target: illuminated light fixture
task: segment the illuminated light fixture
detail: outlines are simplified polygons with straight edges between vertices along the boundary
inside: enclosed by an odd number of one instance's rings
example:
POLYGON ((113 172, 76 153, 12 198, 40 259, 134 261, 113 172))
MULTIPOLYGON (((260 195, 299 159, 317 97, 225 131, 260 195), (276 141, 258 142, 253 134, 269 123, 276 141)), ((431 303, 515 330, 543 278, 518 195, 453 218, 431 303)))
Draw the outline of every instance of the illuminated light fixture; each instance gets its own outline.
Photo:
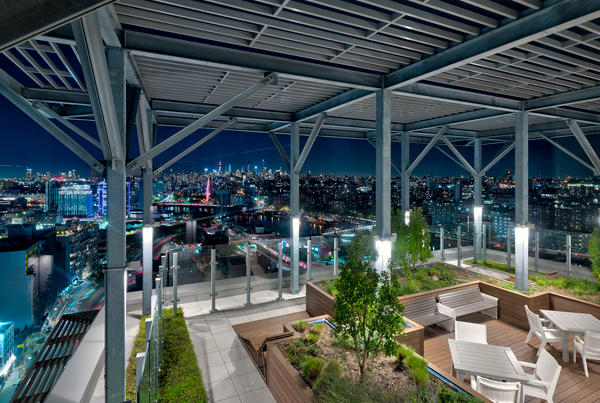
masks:
POLYGON ((480 206, 475 206, 473 210, 474 214, 474 222, 478 231, 480 230, 480 228, 482 221, 482 207, 480 206))
POLYGON ((412 211, 408 210, 404 213, 405 224, 407 227, 410 223, 410 216, 411 212, 412 211))
POLYGON ((293 238, 299 238, 300 222, 300 218, 298 217, 294 217, 292 220, 293 233, 292 231, 293 238))
POLYGON ((381 240, 377 240, 375 245, 378 253, 378 257, 376 263, 376 268, 379 274, 387 270, 387 265, 391 258, 391 250, 392 242, 389 240, 383 239, 381 240))

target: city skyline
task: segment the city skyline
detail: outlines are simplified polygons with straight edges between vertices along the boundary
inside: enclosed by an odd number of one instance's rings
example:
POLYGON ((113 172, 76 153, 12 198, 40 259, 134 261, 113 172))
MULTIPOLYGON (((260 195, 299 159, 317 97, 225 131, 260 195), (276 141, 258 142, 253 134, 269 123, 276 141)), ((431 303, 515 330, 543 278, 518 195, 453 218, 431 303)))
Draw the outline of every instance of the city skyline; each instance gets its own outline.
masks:
MULTIPOLYGON (((88 177, 90 172, 89 166, 4 98, 0 95, 0 120, 5 122, 4 133, 26 133, 29 140, 27 146, 21 143, 22 136, 4 136, 4 153, 0 167, 0 178, 25 177, 27 168, 31 168, 34 173, 49 171, 53 174, 74 170, 84 177, 88 177)), ((220 160, 224 168, 231 164, 234 171, 248 165, 262 167, 262 163, 274 170, 285 165, 267 133, 225 131, 170 167, 175 172, 188 172, 218 169, 220 160)), ((353 176, 368 176, 375 172, 375 148, 361 140, 329 138, 317 138, 303 168, 303 173, 344 175, 353 176)), ((529 176, 556 177, 564 176, 585 177, 592 174, 589 170, 544 140, 530 142, 530 158, 529 176)), ((432 149, 412 173, 417 177, 432 174, 438 176, 470 176, 469 172, 453 162, 436 149, 432 149)), ((158 167, 186 149, 212 130, 201 129, 154 159, 154 166, 158 167)), ((514 169, 514 151, 511 151, 486 173, 490 176, 501 176, 506 169, 514 169)), ((585 160, 585 154, 573 136, 556 140, 585 160)), ((490 161, 503 144, 483 146, 483 165, 490 161)), ((93 137, 97 137, 95 124, 91 121, 71 121, 77 126, 93 137)), ((158 131, 158 142, 161 142, 180 129, 161 126, 158 131)), ((426 145, 411 143, 410 157, 413 162, 426 145)), ((473 147, 457 147, 469 163, 473 162, 473 147)), ((400 143, 392 143, 392 159, 399 164, 400 158, 400 143)), ((101 153, 82 140, 81 143, 95 158, 102 159, 101 153)), ((587 135, 588 139, 594 148, 600 148, 600 135, 587 135)), ((135 134, 131 146, 131 159, 140 154, 135 134)), ((285 150, 289 150, 289 135, 279 134, 278 137, 285 150)), ((301 140, 301 148, 309 137, 303 136, 301 140)), ((398 172, 392 167, 392 176, 399 176, 398 172)))

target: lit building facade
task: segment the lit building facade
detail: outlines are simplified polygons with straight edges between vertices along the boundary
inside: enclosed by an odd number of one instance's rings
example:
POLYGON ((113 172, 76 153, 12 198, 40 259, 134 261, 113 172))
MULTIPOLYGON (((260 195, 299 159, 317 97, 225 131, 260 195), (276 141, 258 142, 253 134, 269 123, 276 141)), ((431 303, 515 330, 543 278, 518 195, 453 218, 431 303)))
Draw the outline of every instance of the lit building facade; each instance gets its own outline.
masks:
POLYGON ((93 197, 91 185, 87 182, 76 182, 57 180, 51 180, 46 183, 46 211, 50 214, 56 214, 61 216, 76 217, 89 217, 93 216, 93 197))
POLYGON ((11 320, 10 322, 0 322, 0 381, 4 375, 5 376, 10 373, 10 371, 14 365, 14 324, 11 320))
MULTIPOLYGON (((108 201, 107 184, 104 180, 98 184, 97 190, 97 194, 98 208, 97 213, 102 216, 106 216, 107 214, 108 201)), ((130 182, 126 182, 126 201, 127 215, 131 214, 131 186, 130 182)))

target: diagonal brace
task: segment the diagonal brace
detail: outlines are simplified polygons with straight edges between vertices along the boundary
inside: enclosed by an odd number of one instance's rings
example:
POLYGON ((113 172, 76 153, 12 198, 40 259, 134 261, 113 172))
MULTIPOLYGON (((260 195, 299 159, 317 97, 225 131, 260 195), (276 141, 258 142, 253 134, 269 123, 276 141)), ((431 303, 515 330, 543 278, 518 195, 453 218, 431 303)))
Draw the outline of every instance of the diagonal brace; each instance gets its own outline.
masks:
POLYGON ((276 80, 277 74, 271 73, 247 89, 213 110, 183 129, 178 132, 132 161, 127 165, 133 171, 146 162, 174 145, 205 125, 221 115, 248 97, 276 80))
MULTIPOLYGON (((401 168, 392 158, 391 160, 391 164, 397 171, 397 172, 401 174, 401 168)), ((374 138, 368 138, 368 140, 371 145, 376 148, 376 142, 374 138)))
POLYGON ((447 146, 449 147, 452 152, 458 159, 462 164, 473 176, 477 176, 478 174, 475 170, 466 160, 448 139, 444 136, 442 136, 442 139, 447 146))
POLYGON ((585 161, 573 153, 563 146, 558 143, 547 136, 540 132, 537 133, 544 139, 554 146, 568 155, 586 167, 594 172, 594 174, 598 174, 599 172, 596 168, 585 161))
POLYGON ((32 106, 27 100, 0 81, 0 93, 9 100, 22 111, 51 134, 68 148, 76 154, 101 174, 106 168, 90 154, 79 144, 55 125, 39 111, 32 106))
POLYGON ((515 147, 515 143, 514 142, 510 144, 511 145, 506 144, 487 166, 480 171, 480 174, 483 175, 505 156, 515 147))
POLYGON ((595 172, 600 171, 600 159, 584 134, 577 123, 574 120, 570 119, 566 121, 566 122, 569 127, 582 147, 595 168, 595 172))
POLYGON ((295 166, 294 167, 294 172, 299 173, 314 143, 319 132, 322 127, 327 116, 327 112, 322 112, 318 117, 316 122, 303 149, 295 166))
POLYGON ((152 172, 155 174, 155 175, 163 171, 182 158, 221 132, 237 122, 237 118, 230 118, 229 121, 223 124, 218 128, 214 130, 199 141, 163 165, 152 172))
POLYGON ((46 114, 55 119, 92 144, 98 148, 102 150, 101 144, 82 130, 66 119, 44 104, 39 102, 32 104, 35 108, 42 111, 46 114))
POLYGON ((268 133, 285 163, 287 169, 291 171, 291 163, 289 158, 283 147, 273 132, 268 133))
POLYGON ((441 152, 458 165, 466 170, 468 170, 464 165, 451 154, 439 146, 437 145, 434 147, 439 150, 441 152))
POLYGON ((424 149, 415 160, 409 167, 407 171, 409 175, 416 167, 427 154, 437 143, 444 134, 449 129, 449 125, 443 126, 431 140, 424 149))

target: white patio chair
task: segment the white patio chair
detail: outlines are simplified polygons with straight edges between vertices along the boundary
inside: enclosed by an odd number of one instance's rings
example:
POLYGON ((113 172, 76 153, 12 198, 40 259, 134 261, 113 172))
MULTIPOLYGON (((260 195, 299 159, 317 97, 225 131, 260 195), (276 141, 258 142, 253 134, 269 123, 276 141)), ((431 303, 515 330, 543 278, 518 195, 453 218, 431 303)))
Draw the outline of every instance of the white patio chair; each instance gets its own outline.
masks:
POLYGON ((548 320, 543 320, 537 315, 529 310, 528 306, 525 305, 528 321, 530 326, 530 330, 526 340, 525 344, 529 343, 532 335, 536 335, 541 340, 541 344, 538 350, 537 355, 539 356, 541 351, 542 351, 547 343, 562 342, 562 334, 557 330, 550 327, 544 327, 545 322, 551 327, 553 323, 548 320))
POLYGON ((584 341, 577 335, 574 336, 573 361, 576 362, 576 352, 579 351, 583 359, 584 369, 586 377, 589 377, 588 372, 587 364, 586 360, 589 359, 596 360, 600 360, 600 334, 588 331, 585 332, 584 341))
POLYGON ((495 403, 519 403, 523 401, 522 396, 522 385, 518 382, 502 382, 489 379, 478 376, 473 376, 471 382, 471 387, 475 390, 495 403))
POLYGON ((484 344, 488 344, 487 341, 487 334, 486 325, 471 323, 467 322, 455 321, 455 339, 458 340, 466 341, 484 344))
POLYGON ((523 392, 524 396, 529 396, 539 398, 545 400, 549 403, 553 403, 552 398, 557 385, 560 372, 562 368, 550 353, 543 349, 536 363, 537 364, 519 361, 519 364, 525 367, 535 368, 533 375, 528 374, 529 380, 523 384, 523 392))

